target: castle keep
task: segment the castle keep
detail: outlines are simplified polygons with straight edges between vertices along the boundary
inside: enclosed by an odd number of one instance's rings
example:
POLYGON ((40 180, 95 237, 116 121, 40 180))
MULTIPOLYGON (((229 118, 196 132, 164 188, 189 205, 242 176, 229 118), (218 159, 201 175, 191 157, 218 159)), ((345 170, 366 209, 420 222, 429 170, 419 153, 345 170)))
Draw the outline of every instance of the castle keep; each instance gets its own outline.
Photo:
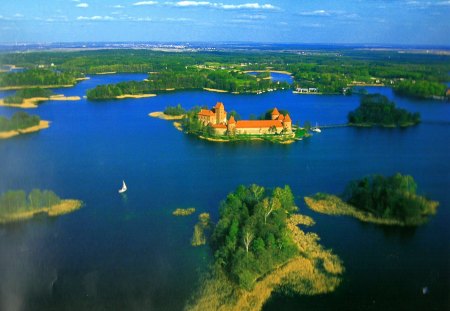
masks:
POLYGON ((203 109, 198 113, 198 119, 206 126, 211 126, 217 135, 241 135, 239 134, 256 135, 269 134, 292 133, 292 122, 289 114, 284 115, 279 112, 277 108, 274 108, 271 114, 271 120, 240 120, 236 121, 232 115, 228 121, 227 118, 227 113, 222 102, 218 102, 211 110, 203 109))

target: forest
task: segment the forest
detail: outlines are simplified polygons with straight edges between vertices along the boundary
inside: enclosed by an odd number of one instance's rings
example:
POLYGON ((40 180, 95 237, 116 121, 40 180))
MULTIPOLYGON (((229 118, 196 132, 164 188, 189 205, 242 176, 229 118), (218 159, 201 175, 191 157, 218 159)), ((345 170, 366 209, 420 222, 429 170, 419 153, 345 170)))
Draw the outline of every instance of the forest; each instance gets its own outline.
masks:
POLYGON ((40 117, 36 115, 29 115, 28 113, 22 112, 17 112, 9 119, 3 116, 0 116, 0 132, 15 130, 18 130, 28 128, 39 124, 40 122, 40 117))
POLYGON ((251 289, 258 278, 297 254, 298 250, 291 238, 286 225, 286 217, 297 210, 294 201, 294 197, 289 186, 282 188, 278 187, 272 190, 254 184, 247 187, 241 185, 222 202, 220 208, 220 217, 214 229, 211 239, 211 244, 214 254, 216 268, 222 269, 235 284, 244 289, 251 289))
POLYGON ((4 193, 0 196, 0 216, 5 217, 13 213, 31 211, 45 207, 49 207, 60 203, 61 199, 52 191, 46 190, 33 189, 27 196, 24 190, 8 191, 4 193))
POLYGON ((20 72, 0 73, 0 87, 27 86, 52 86, 73 85, 77 82, 77 78, 82 75, 71 72, 61 71, 56 71, 44 69, 30 69, 20 72))
POLYGON ((92 100, 99 99, 110 99, 127 94, 135 95, 156 92, 162 92, 173 89, 178 90, 185 90, 209 88, 232 92, 245 93, 261 91, 262 90, 273 89, 290 88, 289 84, 285 83, 275 83, 268 79, 263 79, 237 71, 218 70, 214 71, 194 68, 190 68, 179 71, 166 71, 150 74, 147 81, 135 81, 123 82, 115 84, 101 85, 87 91, 87 98, 92 100))
POLYGON ((17 90, 15 94, 4 98, 4 102, 8 104, 18 104, 22 103, 24 99, 40 97, 42 98, 43 97, 47 98, 54 94, 51 90, 40 88, 27 88, 23 89, 17 90))
MULTIPOLYGON (((143 93, 176 86, 180 88, 207 87, 231 91, 244 92, 255 89, 254 85, 245 85, 248 81, 241 81, 236 77, 224 77, 222 71, 281 70, 291 72, 294 77, 293 88, 302 87, 315 87, 323 94, 342 94, 344 88, 352 85, 365 84, 387 85, 396 88, 400 95, 415 96, 443 96, 442 91, 449 79, 450 65, 449 56, 441 55, 402 53, 395 51, 368 51, 349 48, 323 51, 311 50, 277 52, 271 51, 210 51, 174 53, 146 50, 102 50, 62 52, 0 53, 0 63, 11 64, 31 69, 38 65, 45 66, 54 65, 54 69, 61 73, 80 72, 86 74, 92 74, 108 72, 134 72, 139 73, 170 72, 173 79, 176 73, 182 74, 175 79, 185 80, 182 75, 195 75, 195 81, 171 81, 160 76, 159 81, 149 85, 119 86, 121 92, 135 88, 143 93), (208 82, 191 71, 196 68, 219 72, 208 77, 208 82), (245 82, 243 86, 238 82, 245 82)), ((0 85, 13 85, 17 83, 9 81, 17 74, 3 74, 6 78, 0 85)), ((119 90, 109 86, 110 91, 103 89, 101 93, 119 94, 119 90)))
POLYGON ((404 109, 396 108, 395 103, 391 102, 386 96, 379 94, 368 94, 361 97, 360 105, 356 110, 352 111, 348 114, 348 121, 350 125, 359 126, 375 126, 396 127, 400 126, 403 127, 418 124, 420 121, 420 113, 410 113, 404 109))
POLYGON ((347 186, 343 198, 351 205, 359 209, 370 213, 381 218, 398 220, 407 225, 415 225, 423 223, 429 215, 434 215, 438 206, 437 202, 429 200, 422 196, 417 195, 417 185, 412 176, 397 174, 387 177, 379 175, 374 175, 350 182, 347 186))

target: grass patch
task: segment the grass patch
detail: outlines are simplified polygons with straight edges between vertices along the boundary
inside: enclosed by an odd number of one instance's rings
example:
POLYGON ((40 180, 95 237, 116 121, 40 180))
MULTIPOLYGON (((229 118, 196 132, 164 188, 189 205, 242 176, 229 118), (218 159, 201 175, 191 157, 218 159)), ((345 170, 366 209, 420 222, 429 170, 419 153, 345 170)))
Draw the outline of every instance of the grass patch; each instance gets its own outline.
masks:
POLYGON ((172 212, 172 215, 177 216, 188 216, 194 213, 195 213, 196 209, 194 208, 178 208, 172 212))

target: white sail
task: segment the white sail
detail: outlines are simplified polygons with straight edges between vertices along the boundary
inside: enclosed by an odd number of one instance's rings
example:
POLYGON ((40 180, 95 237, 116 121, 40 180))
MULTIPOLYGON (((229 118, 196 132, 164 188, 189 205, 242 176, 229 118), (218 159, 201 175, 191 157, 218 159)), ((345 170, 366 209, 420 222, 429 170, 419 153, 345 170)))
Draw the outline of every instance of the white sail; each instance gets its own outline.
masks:
POLYGON ((124 181, 123 180, 123 185, 121 189, 120 188, 119 193, 125 193, 123 192, 127 191, 127 187, 124 181))

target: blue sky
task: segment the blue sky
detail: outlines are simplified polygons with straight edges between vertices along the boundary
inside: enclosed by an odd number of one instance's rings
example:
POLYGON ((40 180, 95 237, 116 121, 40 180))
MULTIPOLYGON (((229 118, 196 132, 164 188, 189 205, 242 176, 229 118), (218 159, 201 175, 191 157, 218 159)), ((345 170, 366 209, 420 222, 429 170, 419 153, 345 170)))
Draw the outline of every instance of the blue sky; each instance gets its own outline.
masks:
POLYGON ((305 43, 350 43, 450 45, 450 0, 300 0, 270 0, 259 2, 255 0, 168 1, 160 0, 151 1, 129 0, 0 0, 0 42, 66 42, 89 41, 235 41, 305 43))

